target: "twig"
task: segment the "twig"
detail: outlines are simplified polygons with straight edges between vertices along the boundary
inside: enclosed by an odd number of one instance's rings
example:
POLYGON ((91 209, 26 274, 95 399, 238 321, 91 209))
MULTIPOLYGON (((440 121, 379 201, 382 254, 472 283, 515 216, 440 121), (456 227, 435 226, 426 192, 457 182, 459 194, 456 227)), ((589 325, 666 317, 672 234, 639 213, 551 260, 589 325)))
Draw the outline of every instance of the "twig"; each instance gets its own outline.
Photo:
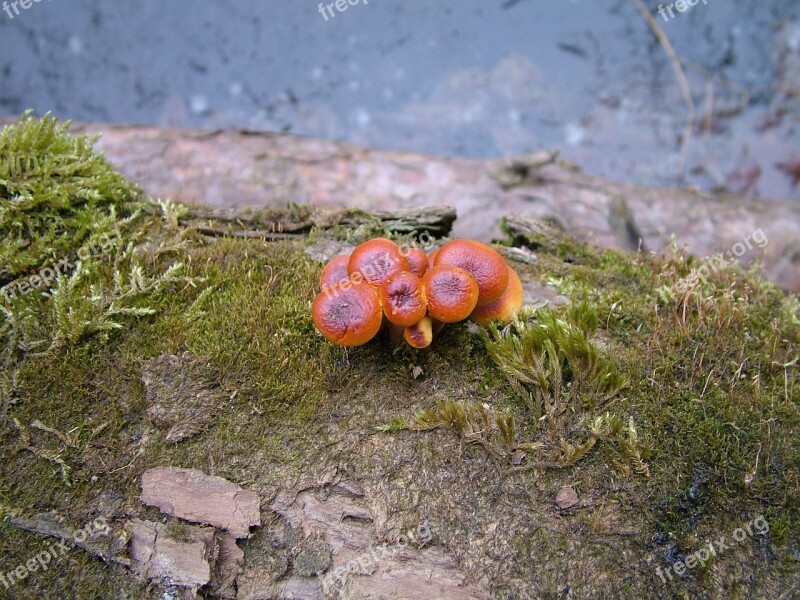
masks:
POLYGON ((122 467, 120 467, 109 472, 109 474, 112 474, 125 469, 131 466, 135 461, 142 453, 142 449, 140 449, 130 462, 126 465, 122 467))
POLYGON ((702 131, 707 134, 710 135, 712 129, 713 121, 714 90, 713 84, 707 81, 706 86, 706 113, 703 120, 702 131))
POLYGON ((62 443, 69 447, 76 448, 77 444, 69 437, 53 428, 48 427, 39 421, 36 420, 31 423, 30 427, 42 431, 49 433, 56 436, 62 443))
POLYGON ((692 136, 695 114, 695 109, 689 84, 682 67, 680 59, 671 43, 645 5, 642 0, 633 0, 648 23, 651 29, 669 57, 688 111, 686 126, 681 145, 681 162, 678 176, 682 182, 684 177, 686 148, 692 136))
POLYGON ((297 235, 291 234, 282 234, 259 230, 227 230, 222 228, 218 228, 205 226, 195 227, 198 232, 211 237, 223 237, 227 236, 251 239, 281 240, 297 238, 297 235))
POLYGON ((12 420, 19 432, 22 440, 23 449, 28 451, 36 456, 55 463, 59 465, 61 470, 62 480, 67 487, 71 487, 69 476, 71 469, 69 465, 56 455, 51 455, 40 450, 32 446, 29 432, 20 422, 15 416, 12 420))
POLYGON ((8 522, 11 526, 39 535, 56 538, 79 548, 107 563, 115 563, 130 567, 130 561, 127 557, 111 555, 101 545, 87 541, 78 541, 75 537, 74 532, 59 522, 57 518, 49 514, 37 514, 31 517, 19 515, 12 511, 6 510, 9 514, 8 522))
POLYGON ((700 397, 703 398, 708 386, 711 376, 714 372, 714 368, 712 368, 708 375, 702 391, 700 397))
POLYGON ((716 74, 712 73, 703 67, 688 59, 682 58, 681 64, 696 71, 704 77, 717 82, 720 86, 736 92, 740 95, 740 102, 738 106, 732 109, 721 111, 722 116, 730 116, 738 114, 750 103, 750 91, 746 88, 716 74))

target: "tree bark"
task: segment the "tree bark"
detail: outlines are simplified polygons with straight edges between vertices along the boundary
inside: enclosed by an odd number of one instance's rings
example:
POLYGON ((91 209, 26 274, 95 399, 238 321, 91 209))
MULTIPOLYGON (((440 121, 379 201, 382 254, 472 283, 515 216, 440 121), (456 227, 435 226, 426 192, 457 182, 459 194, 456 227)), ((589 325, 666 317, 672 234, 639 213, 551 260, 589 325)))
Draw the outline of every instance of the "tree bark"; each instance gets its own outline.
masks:
POLYGON ((315 210, 309 217, 293 216, 290 211, 274 220, 264 229, 265 215, 260 212, 246 209, 217 209, 193 208, 180 224, 196 227, 201 233, 216 237, 225 235, 248 238, 285 239, 308 233, 312 228, 329 229, 335 227, 356 228, 365 224, 380 224, 391 232, 403 234, 420 234, 426 231, 431 237, 440 238, 449 234, 456 219, 456 210, 452 207, 443 205, 378 211, 368 214, 360 210, 315 210))
MULTIPOLYGON (((128 179, 139 182, 150 196, 202 203, 220 208, 285 207, 287 202, 330 209, 346 207, 375 212, 443 205, 455 206, 459 216, 452 229, 452 236, 488 240, 498 237, 501 218, 511 214, 548 221, 575 237, 607 247, 660 252, 668 248, 673 239, 699 257, 746 248, 736 259, 746 266, 759 258, 769 276, 787 289, 800 292, 800 205, 794 202, 711 194, 692 189, 661 189, 610 181, 584 173, 549 150, 503 160, 444 158, 362 148, 345 143, 250 131, 200 131, 100 124, 74 124, 71 131, 103 134, 97 145, 128 179), (753 244, 753 233, 761 230, 769 243, 753 244)), ((409 225, 386 220, 401 231, 409 225)), ((269 230, 270 235, 296 234, 269 230)), ((217 234, 212 223, 209 234, 217 234)))

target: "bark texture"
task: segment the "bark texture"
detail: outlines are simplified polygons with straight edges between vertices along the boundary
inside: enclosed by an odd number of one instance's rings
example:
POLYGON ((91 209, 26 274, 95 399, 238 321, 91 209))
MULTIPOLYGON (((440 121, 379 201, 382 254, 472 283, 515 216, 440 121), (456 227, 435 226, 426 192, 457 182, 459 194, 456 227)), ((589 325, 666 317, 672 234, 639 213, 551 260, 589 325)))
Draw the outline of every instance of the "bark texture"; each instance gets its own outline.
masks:
POLYGON ((603 246, 663 252, 673 236, 692 253, 701 257, 738 251, 737 243, 745 244, 745 252, 736 258, 746 265, 761 255, 768 275, 787 289, 800 292, 800 206, 793 202, 708 194, 694 189, 657 189, 610 181, 583 173, 548 150, 504 160, 444 158, 362 148, 349 144, 284 135, 234 131, 207 132, 99 124, 75 124, 72 131, 104 134, 97 146, 129 178, 141 184, 149 195, 226 208, 285 206, 287 202, 330 208, 353 207, 377 212, 444 204, 455 207, 459 215, 451 234, 485 240, 498 237, 501 217, 510 214, 547 220, 571 234, 603 246), (752 242, 752 233, 761 229, 769 242, 762 247, 752 242))

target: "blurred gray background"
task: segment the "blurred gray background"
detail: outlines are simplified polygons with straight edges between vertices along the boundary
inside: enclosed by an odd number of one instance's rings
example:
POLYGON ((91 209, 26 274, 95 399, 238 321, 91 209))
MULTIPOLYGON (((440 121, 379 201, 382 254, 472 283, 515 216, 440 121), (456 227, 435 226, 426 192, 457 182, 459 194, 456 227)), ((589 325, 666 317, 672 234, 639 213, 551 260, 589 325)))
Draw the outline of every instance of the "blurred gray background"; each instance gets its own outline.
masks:
POLYGON ((682 144, 687 111, 669 58, 632 0, 446 0, 412 3, 399 0, 362 0, 326 21, 314 1, 144 0, 123 3, 94 0, 44 0, 12 17, 0 11, 0 115, 17 115, 27 108, 77 120, 141 123, 175 127, 232 128, 277 131, 349 141, 368 146, 450 156, 498 157, 553 147, 587 171, 617 179, 667 186, 679 181, 700 187, 766 197, 799 198, 793 160, 799 162, 798 89, 800 78, 800 3, 795 0, 707 0, 666 22, 657 12, 658 2, 646 4, 682 59, 697 110, 691 142, 682 144))

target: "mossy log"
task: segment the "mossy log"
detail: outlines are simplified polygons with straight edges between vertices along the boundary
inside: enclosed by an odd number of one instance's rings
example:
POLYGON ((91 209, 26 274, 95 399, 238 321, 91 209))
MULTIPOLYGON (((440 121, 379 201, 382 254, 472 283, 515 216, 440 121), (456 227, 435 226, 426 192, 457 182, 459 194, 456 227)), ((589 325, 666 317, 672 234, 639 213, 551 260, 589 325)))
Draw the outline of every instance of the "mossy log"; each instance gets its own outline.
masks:
POLYGON ((300 229, 271 241, 227 234, 210 239, 188 214, 204 210, 147 198, 89 147, 50 121, 32 119, 0 134, 0 251, 7 262, 3 277, 17 285, 67 257, 57 278, 0 298, 0 575, 23 566, 26 577, 12 581, 14 597, 137 598, 185 597, 244 598, 525 598, 792 597, 796 592, 800 526, 800 299, 737 264, 707 264, 676 248, 663 255, 601 248, 529 219, 507 216, 501 249, 523 281, 528 307, 507 327, 449 324, 425 352, 392 344, 387 331, 359 348, 334 347, 316 332, 309 312, 323 264, 317 256, 318 247, 353 245, 378 234, 413 244, 412 236, 390 228, 436 225, 422 218, 357 215, 343 227, 340 212, 327 229, 315 208, 282 205, 239 222, 230 215, 215 222, 220 231, 272 231, 266 223, 296 223, 300 229), (167 466, 190 471, 220 489, 246 494, 253 514, 234 538, 196 506, 176 507, 206 494, 174 494, 150 507, 142 501, 144 474, 167 466), (104 551, 71 551, 34 573, 26 565, 54 540, 101 517, 111 526, 115 544, 104 551), (169 558, 179 556, 191 577, 175 582, 169 558), (700 560, 711 543, 717 543, 713 560, 700 560), (107 238, 111 244, 93 250, 92 241, 107 238))
POLYGON ((450 205, 459 212, 452 234, 488 242, 497 237, 502 217, 511 213, 552 223, 574 237, 603 247, 658 252, 668 251, 672 240, 695 256, 703 257, 728 252, 760 227, 770 242, 764 248, 753 247, 736 259, 745 266, 761 259, 769 277, 787 289, 800 293, 800 203, 779 199, 758 199, 686 189, 656 188, 613 181, 581 172, 572 163, 547 150, 501 160, 446 158, 364 148, 346 143, 251 131, 198 131, 104 124, 76 124, 73 131, 103 134, 97 146, 129 180, 141 183, 148 195, 223 208, 242 207, 283 209, 288 202, 328 209, 357 208, 367 212, 386 211, 429 205, 450 205))

